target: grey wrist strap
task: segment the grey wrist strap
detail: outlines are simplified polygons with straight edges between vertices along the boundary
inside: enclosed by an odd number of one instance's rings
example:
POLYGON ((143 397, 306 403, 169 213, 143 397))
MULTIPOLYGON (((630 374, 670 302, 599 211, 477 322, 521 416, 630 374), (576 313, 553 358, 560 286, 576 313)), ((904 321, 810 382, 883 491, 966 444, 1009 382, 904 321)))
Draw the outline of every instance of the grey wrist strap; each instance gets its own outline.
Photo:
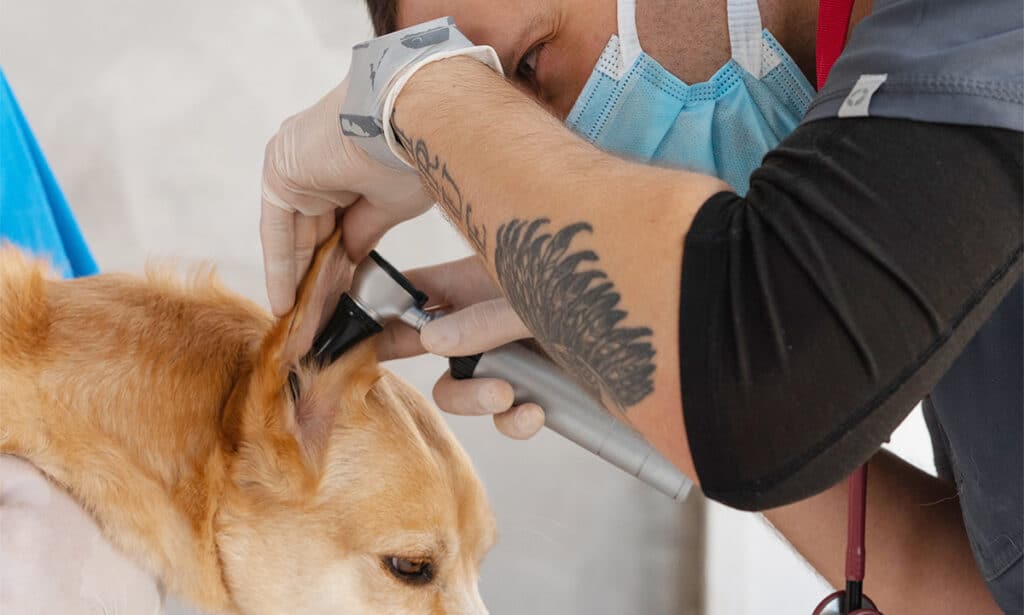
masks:
POLYGON ((395 101, 402 88, 417 70, 432 62, 458 55, 472 56, 501 73, 501 64, 495 51, 490 46, 475 46, 455 26, 452 17, 443 17, 358 44, 353 47, 348 89, 339 117, 343 135, 353 138, 356 144, 373 158, 394 168, 404 169, 413 165, 396 138, 390 121, 395 101))

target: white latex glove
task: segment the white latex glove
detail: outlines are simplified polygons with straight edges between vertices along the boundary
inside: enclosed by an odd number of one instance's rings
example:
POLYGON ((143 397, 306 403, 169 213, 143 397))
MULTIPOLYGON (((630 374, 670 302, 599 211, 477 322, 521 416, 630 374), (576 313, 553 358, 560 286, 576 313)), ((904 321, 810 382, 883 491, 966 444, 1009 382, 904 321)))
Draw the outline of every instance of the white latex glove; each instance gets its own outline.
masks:
POLYGON ((492 47, 475 46, 456 29, 451 18, 440 18, 353 46, 351 70, 343 83, 310 108, 286 120, 266 147, 262 186, 261 234, 269 299, 274 313, 281 316, 293 305, 296 286, 307 269, 317 244, 330 235, 336 224, 338 210, 345 209, 343 222, 346 248, 353 260, 360 261, 389 228, 428 209, 432 204, 394 134, 390 120, 393 104, 404 85, 419 68, 434 61, 458 55, 471 56, 501 72, 500 62, 492 47))
MULTIPOLYGON (((489 276, 479 256, 472 256, 461 260, 405 272, 411 283, 430 297, 429 305, 449 312, 424 326, 419 335, 404 323, 395 323, 387 327, 378 348, 382 360, 429 352, 445 356, 464 356, 488 351, 510 342, 528 338, 533 336, 489 276)), ((544 424, 544 413, 540 406, 530 403, 515 406, 512 386, 504 380, 487 378, 456 380, 447 371, 434 386, 433 397, 442 410, 459 415, 493 415, 498 430, 510 437, 524 439, 533 436, 544 424)))

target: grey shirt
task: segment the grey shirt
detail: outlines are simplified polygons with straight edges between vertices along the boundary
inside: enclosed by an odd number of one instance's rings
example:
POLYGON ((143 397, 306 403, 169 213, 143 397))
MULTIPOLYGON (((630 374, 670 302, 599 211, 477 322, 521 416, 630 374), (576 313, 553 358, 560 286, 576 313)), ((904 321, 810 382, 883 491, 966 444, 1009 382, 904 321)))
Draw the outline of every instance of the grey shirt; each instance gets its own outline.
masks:
POLYGON ((1021 559, 1024 540, 1024 489, 1022 443, 1024 431, 1024 359, 1024 292, 1019 282, 970 343, 936 387, 924 405, 925 417, 931 432, 938 475, 956 482, 965 525, 979 570, 1002 608, 1010 614, 1024 613, 1024 564, 1021 559))
POLYGON ((1019 0, 875 0, 872 13, 857 25, 823 88, 808 110, 805 121, 841 115, 844 102, 855 113, 873 116, 1024 130, 1024 4, 1019 0), (867 91, 855 87, 864 75, 886 75, 885 80, 871 96, 859 96, 867 91))

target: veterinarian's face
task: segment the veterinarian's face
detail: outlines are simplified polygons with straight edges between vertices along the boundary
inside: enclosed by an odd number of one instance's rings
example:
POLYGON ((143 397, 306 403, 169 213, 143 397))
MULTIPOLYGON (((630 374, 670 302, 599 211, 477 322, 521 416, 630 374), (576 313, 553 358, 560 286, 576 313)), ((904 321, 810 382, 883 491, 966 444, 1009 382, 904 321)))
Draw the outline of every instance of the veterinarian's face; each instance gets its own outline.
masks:
MULTIPOLYGON (((281 500, 266 491, 266 484, 239 492, 224 507, 219 543, 232 594, 244 614, 422 614, 481 615, 487 612, 477 592, 478 568, 494 540, 494 523, 482 487, 467 458, 432 407, 404 383, 386 373, 355 399, 344 395, 360 388, 350 384, 341 391, 318 390, 318 383, 305 380, 303 397, 325 399, 338 392, 337 421, 331 432, 321 473, 307 493, 281 500)), ((338 380, 321 373, 316 380, 338 380)))
POLYGON ((460 30, 474 43, 491 45, 497 52, 507 75, 513 82, 545 104, 560 118, 565 118, 590 75, 596 61, 611 35, 617 31, 615 0, 525 0, 513 2, 502 0, 399 0, 397 27, 402 28, 444 16, 452 16, 460 30))

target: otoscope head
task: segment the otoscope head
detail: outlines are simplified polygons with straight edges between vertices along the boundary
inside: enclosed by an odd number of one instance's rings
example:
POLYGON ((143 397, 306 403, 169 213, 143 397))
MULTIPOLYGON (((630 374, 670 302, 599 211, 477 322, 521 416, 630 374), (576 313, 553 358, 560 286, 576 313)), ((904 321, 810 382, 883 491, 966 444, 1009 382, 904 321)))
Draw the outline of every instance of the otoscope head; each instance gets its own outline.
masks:
POLYGON ((428 297, 412 285, 401 273, 374 251, 366 258, 355 269, 351 287, 347 294, 373 319, 382 325, 393 320, 402 318, 409 310, 422 308, 428 297))
POLYGON ((338 306, 325 327, 317 337, 307 358, 323 365, 330 364, 350 348, 367 338, 383 330, 383 326, 394 320, 401 319, 418 328, 425 322, 426 317, 422 309, 428 297, 416 288, 396 269, 374 251, 355 268, 350 290, 341 296, 338 306))

